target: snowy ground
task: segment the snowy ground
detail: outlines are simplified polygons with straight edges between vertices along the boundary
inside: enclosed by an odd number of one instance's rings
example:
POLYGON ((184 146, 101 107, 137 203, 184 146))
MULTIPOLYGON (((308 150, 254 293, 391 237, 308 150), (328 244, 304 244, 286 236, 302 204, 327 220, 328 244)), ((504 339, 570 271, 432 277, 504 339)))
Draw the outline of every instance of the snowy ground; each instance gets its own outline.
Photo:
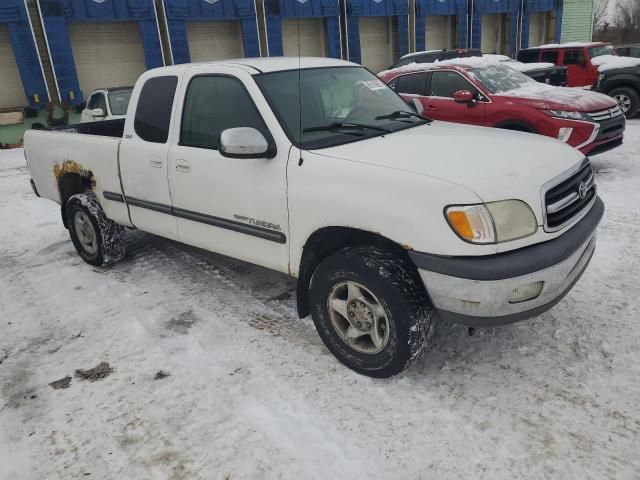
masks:
POLYGON ((110 270, 95 269, 80 261, 60 221, 58 206, 32 195, 21 151, 0 152, 0 480, 75 478, 122 479, 273 479, 485 479, 640 479, 640 247, 640 119, 629 123, 624 147, 593 159, 607 212, 599 230, 599 245, 589 269, 573 291, 551 311, 535 319, 510 326, 479 331, 470 338, 463 327, 438 325, 435 346, 411 371, 390 380, 372 380, 345 369, 326 351, 309 320, 296 320, 293 282, 279 274, 138 232, 129 235, 129 257, 110 270), (106 361, 114 371, 96 382, 75 377, 75 370, 93 367, 106 361), (69 388, 53 389, 49 383, 71 376, 69 388), (160 370, 170 375, 155 379, 160 370))

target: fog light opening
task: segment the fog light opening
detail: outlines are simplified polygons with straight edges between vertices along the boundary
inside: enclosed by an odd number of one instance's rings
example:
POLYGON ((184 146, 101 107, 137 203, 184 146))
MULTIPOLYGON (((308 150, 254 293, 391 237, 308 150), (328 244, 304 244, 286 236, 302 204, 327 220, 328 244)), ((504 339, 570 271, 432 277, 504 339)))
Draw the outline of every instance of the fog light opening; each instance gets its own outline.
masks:
POLYGON ((574 128, 565 127, 563 127, 559 129, 558 138, 560 140, 563 142, 567 143, 572 133, 573 129, 574 128))
POLYGON ((543 281, 539 281, 527 285, 516 287, 512 292, 509 299, 509 303, 518 303, 527 301, 532 300, 538 297, 541 293, 543 288, 544 283, 543 281))

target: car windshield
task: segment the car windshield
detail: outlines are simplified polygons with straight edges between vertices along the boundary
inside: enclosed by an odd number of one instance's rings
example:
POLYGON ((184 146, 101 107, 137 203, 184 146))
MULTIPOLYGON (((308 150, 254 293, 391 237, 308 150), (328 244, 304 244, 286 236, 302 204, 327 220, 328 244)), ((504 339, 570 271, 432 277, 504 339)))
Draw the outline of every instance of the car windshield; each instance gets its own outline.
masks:
POLYGON ((490 65, 492 66, 480 67, 471 69, 470 72, 492 93, 501 93, 517 89, 531 84, 535 84, 536 81, 511 67, 503 65, 490 65))
POLYGON ((598 46, 589 48, 590 58, 593 58, 604 55, 617 55, 616 51, 612 45, 604 45, 602 46, 598 46))
POLYGON ((108 96, 109 100, 109 104, 112 115, 126 115, 127 109, 130 99, 133 90, 117 90, 115 91, 111 91, 108 96))
POLYGON ((425 123, 427 120, 419 116, 392 90, 383 82, 363 67, 332 67, 306 69, 267 73, 253 76, 275 112, 283 128, 294 144, 305 149, 318 149, 360 140, 425 123))

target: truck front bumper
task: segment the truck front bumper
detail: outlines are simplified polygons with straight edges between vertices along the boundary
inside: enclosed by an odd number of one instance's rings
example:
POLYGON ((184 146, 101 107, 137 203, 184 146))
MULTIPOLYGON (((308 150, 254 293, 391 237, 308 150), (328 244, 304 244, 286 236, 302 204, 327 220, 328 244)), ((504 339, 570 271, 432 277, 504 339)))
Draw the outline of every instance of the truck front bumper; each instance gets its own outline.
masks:
POLYGON ((604 205, 598 197, 588 214, 568 231, 552 240, 516 250, 489 256, 473 257, 445 257, 410 251, 410 256, 418 268, 420 275, 431 300, 442 319, 455 323, 474 326, 494 326, 509 323, 539 315, 554 306, 569 292, 585 270, 595 250, 597 226, 604 212, 604 205), (531 292, 528 298, 526 292, 531 292))

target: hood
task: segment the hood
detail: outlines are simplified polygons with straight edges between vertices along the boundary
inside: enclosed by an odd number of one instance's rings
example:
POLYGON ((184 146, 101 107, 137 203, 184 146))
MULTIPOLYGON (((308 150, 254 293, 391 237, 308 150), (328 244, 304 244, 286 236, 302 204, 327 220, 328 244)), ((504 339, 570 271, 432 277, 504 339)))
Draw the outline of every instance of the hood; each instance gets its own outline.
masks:
POLYGON ((542 185, 579 163, 584 157, 580 152, 555 139, 527 133, 433 121, 432 123, 382 136, 317 151, 317 153, 337 158, 406 171, 439 179, 462 186, 473 192, 485 202, 509 199, 521 199, 530 205, 540 220, 541 214, 541 189, 542 185))
POLYGON ((505 98, 514 103, 524 104, 539 109, 589 112, 601 110, 614 107, 618 104, 609 96, 580 88, 570 88, 553 86, 537 82, 531 82, 525 86, 517 89, 495 95, 505 98))

